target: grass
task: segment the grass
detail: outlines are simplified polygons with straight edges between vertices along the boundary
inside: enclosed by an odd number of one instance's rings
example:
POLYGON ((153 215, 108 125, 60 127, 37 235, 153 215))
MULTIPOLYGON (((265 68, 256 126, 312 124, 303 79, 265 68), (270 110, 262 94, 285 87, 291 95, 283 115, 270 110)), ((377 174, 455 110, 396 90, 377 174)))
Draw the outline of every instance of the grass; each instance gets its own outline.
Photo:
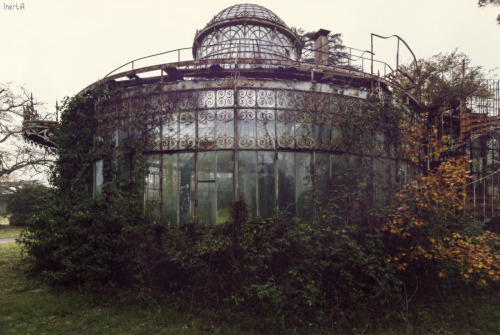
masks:
POLYGON ((0 216, 0 238, 15 238, 19 237, 20 234, 23 229, 22 227, 10 226, 8 223, 8 219, 9 218, 0 216))
MULTIPOLYGON (((24 274, 25 262, 20 255, 21 247, 14 243, 0 244, 0 335, 21 334, 124 334, 262 334, 262 323, 245 315, 237 315, 232 319, 217 317, 209 317, 210 313, 177 312, 167 300, 162 306, 146 309, 134 303, 127 292, 111 288, 91 293, 83 293, 77 288, 56 289, 48 287, 24 274)), ((410 310, 407 321, 393 320, 375 330, 368 330, 363 334, 386 335, 415 334, 468 334, 487 335, 500 334, 500 293, 490 290, 471 294, 463 294, 459 296, 437 297, 415 302, 410 310)), ((359 329, 335 334, 360 334, 364 331, 359 329)), ((285 334, 294 333, 292 325, 285 334)), ((303 332, 309 334, 314 332, 303 332)))
POLYGON ((478 291, 475 295, 471 292, 458 295, 427 297, 425 301, 421 301, 415 302, 408 316, 407 322, 390 322, 388 326, 383 327, 373 334, 383 335, 417 334, 476 335, 496 335, 500 334, 500 292, 497 290, 478 291))
POLYGON ((200 318, 188 313, 178 313, 167 306, 157 306, 154 310, 142 308, 132 303, 130 299, 125 292, 105 292, 98 294, 87 293, 83 294, 76 288, 58 291, 25 276, 23 270, 24 265, 20 255, 21 247, 14 243, 0 244, 0 335, 15 334, 30 334, 34 335, 51 334, 172 334, 253 334, 235 328, 230 324, 223 324, 204 318, 200 318))

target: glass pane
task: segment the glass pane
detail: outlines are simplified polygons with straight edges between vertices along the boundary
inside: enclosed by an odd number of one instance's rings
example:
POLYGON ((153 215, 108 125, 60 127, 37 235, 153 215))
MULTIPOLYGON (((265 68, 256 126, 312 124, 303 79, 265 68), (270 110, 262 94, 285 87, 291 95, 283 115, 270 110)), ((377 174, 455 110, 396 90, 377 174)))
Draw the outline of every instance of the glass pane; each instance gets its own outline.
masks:
POLYGON ((346 168, 346 161, 347 157, 343 155, 338 155, 336 154, 331 156, 332 161, 332 165, 331 169, 332 173, 332 187, 336 187, 335 185, 339 186, 345 183, 345 179, 344 172, 346 168))
POLYGON ((217 203, 216 199, 215 168, 215 154, 214 150, 209 152, 199 152, 198 155, 198 222, 202 224, 216 224, 216 207, 217 203))
POLYGON ((234 110, 218 110, 216 114, 216 139, 218 148, 234 148, 234 110))
POLYGON ((312 113, 304 112, 298 112, 297 115, 295 132, 297 147, 300 148, 313 148, 315 141, 312 132, 312 122, 313 118, 312 113))
POLYGON ((188 223, 193 221, 195 202, 195 173, 194 171, 195 153, 179 153, 179 163, 178 167, 179 173, 179 224, 188 223))
POLYGON ((390 184, 390 167, 386 159, 375 159, 375 163, 376 193, 377 203, 380 207, 386 205, 387 196, 389 192, 390 184))
POLYGON ((257 153, 253 151, 241 151, 237 154, 239 155, 238 168, 238 174, 239 178, 238 183, 238 188, 239 196, 245 199, 248 211, 251 217, 256 217, 256 198, 257 168, 257 153))
POLYGON ((330 154, 326 154, 316 153, 315 160, 316 158, 315 165, 316 199, 321 205, 325 205, 328 201, 330 197, 331 184, 332 172, 330 162, 330 154))
POLYGON ((164 153, 163 158, 163 170, 162 179, 163 177, 162 185, 163 189, 162 194, 163 198, 162 217, 162 222, 169 224, 177 224, 178 190, 179 177, 178 162, 178 154, 169 155, 164 153))
POLYGON ((294 112, 290 111, 278 111, 276 117, 277 140, 279 147, 286 148, 295 148, 295 116, 294 112))
POLYGON ((275 152, 268 152, 260 151, 257 158, 258 164, 258 209, 257 214, 258 216, 267 217, 272 216, 275 212, 276 203, 275 202, 275 152))
POLYGON ((198 129, 199 149, 210 149, 215 147, 215 111, 211 110, 200 111, 198 118, 198 129))
POLYGON ((159 219, 159 207, 160 195, 159 191, 160 187, 160 162, 159 155, 150 155, 147 160, 147 164, 144 189, 144 196, 145 202, 147 206, 151 206, 151 210, 149 214, 155 219, 159 219))
POLYGON ((240 107, 255 107, 256 103, 256 94, 255 90, 250 90, 242 89, 238 91, 238 102, 240 107))
POLYGON ((208 90, 204 91, 198 91, 198 108, 211 108, 215 107, 215 101, 216 103, 215 95, 215 91, 211 90, 208 90))
POLYGON ((184 149, 195 148, 196 138, 195 114, 192 112, 180 112, 178 120, 179 132, 179 138, 178 149, 184 149))
POLYGON ((127 137, 127 133, 126 129, 118 129, 117 131, 118 145, 120 145, 127 137))
POLYGON ((316 145, 315 147, 320 150, 331 150, 333 143, 331 135, 331 129, 330 116, 326 113, 318 113, 315 115, 314 130, 316 145))
POLYGON ((296 190, 298 203, 298 210, 299 214, 304 214, 307 212, 312 211, 312 191, 311 168, 311 153, 296 153, 296 174, 297 186, 296 190))
POLYGON ((216 220, 216 202, 215 195, 216 191, 215 182, 198 182, 198 222, 201 224, 207 224, 211 225, 215 224, 216 220))
POLYGON ((96 196, 101 194, 102 190, 101 187, 103 183, 103 160, 100 160, 95 163, 95 179, 94 177, 95 183, 94 187, 95 191, 95 194, 96 196))
POLYGON ((198 152, 198 182, 209 181, 215 182, 215 151, 209 151, 205 152, 198 152))
POLYGON ((238 111, 238 122, 237 120, 238 127, 238 144, 240 148, 255 148, 256 144, 256 111, 252 109, 246 109, 238 111))
POLYGON ((275 146, 275 115, 273 110, 259 110, 257 113, 257 135, 258 147, 264 149, 273 149, 275 146))
POLYGON ((121 156, 117 156, 114 162, 116 169, 117 176, 122 177, 120 178, 128 179, 129 177, 130 157, 129 155, 119 155, 121 156))
POLYGON ((295 212, 295 164, 294 153, 290 152, 278 152, 278 161, 279 173, 278 177, 279 185, 279 209, 289 212, 295 212))
POLYGON ((163 144, 163 150, 170 150, 178 148, 178 138, 179 140, 178 133, 179 129, 178 128, 179 124, 178 119, 178 112, 171 112, 163 115, 163 125, 162 129, 163 133, 162 146, 163 144))
POLYGON ((217 224, 221 224, 230 220, 233 201, 234 185, 234 153, 231 151, 225 151, 221 152, 217 152, 217 224))

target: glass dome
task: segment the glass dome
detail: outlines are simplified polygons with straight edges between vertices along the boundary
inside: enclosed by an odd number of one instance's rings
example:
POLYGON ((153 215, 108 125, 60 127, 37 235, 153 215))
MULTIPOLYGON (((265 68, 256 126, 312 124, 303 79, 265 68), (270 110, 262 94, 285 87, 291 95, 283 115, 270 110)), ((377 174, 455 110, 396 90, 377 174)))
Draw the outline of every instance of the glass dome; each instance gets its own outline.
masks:
POLYGON ((238 18, 257 18, 263 20, 267 20, 272 22, 283 26, 288 28, 288 26, 274 13, 268 9, 259 5, 253 4, 239 4, 227 8, 223 10, 214 17, 207 25, 208 26, 221 21, 238 18))
POLYGON ((193 55, 195 59, 253 58, 258 59, 299 60, 301 51, 300 42, 298 37, 278 16, 268 9, 254 4, 240 4, 226 8, 215 16, 204 29, 197 33, 193 47, 193 55))

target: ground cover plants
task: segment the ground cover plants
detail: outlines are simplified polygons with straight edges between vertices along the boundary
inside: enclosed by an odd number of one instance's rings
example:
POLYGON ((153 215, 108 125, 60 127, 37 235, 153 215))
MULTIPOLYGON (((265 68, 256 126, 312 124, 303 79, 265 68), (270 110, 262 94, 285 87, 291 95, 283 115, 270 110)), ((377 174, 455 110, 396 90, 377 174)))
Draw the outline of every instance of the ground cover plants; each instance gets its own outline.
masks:
POLYGON ((67 288, 63 290, 51 287, 35 279, 26 277, 26 264, 21 257, 21 246, 14 243, 0 245, 0 335, 21 334, 180 334, 253 334, 244 330, 235 329, 229 324, 216 323, 213 319, 206 317, 198 317, 188 312, 180 313, 170 307, 168 303, 148 309, 143 308, 133 299, 133 295, 127 290, 120 291, 110 287, 93 291, 83 291, 77 287, 67 288))
MULTIPOLYGON (((19 334, 202 334, 273 334, 280 333, 279 329, 263 326, 265 318, 260 319, 244 313, 239 314, 233 311, 219 311, 197 307, 187 298, 183 308, 179 308, 180 302, 171 296, 165 296, 156 303, 145 308, 129 290, 112 286, 91 290, 76 286, 63 289, 54 287, 25 274, 28 264, 21 257, 21 245, 11 244, 0 244, 0 335, 19 334)), ((498 334, 500 330, 500 295, 497 290, 485 288, 479 291, 466 289, 459 293, 428 296, 417 295, 405 313, 405 318, 395 318, 389 320, 375 329, 365 328, 368 320, 359 323, 361 328, 331 329, 319 330, 311 324, 300 330, 289 324, 286 330, 281 332, 288 334, 412 334, 474 334, 489 335, 498 334)))

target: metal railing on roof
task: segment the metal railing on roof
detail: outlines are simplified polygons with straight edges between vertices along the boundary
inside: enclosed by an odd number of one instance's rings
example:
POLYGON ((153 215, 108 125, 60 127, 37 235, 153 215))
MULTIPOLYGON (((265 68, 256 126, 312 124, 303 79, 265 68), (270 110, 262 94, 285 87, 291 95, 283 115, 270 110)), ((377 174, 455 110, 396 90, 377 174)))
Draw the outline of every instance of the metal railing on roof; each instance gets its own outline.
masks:
MULTIPOLYGON (((388 63, 373 58, 370 51, 350 47, 346 47, 340 52, 329 52, 329 59, 335 60, 327 65, 347 68, 351 70, 384 77, 387 77, 396 72, 388 63)), ((217 53, 209 54, 207 58, 232 58, 279 59, 286 60, 282 53, 274 52, 264 49, 280 47, 273 44, 258 43, 250 41, 252 43, 235 43, 230 46, 225 43, 208 45, 203 46, 203 48, 214 48, 214 49, 227 47, 228 49, 222 49, 217 53)), ((158 64, 165 64, 177 62, 189 61, 194 60, 191 53, 192 47, 185 47, 138 58, 128 62, 115 69, 106 75, 104 79, 116 74, 120 70, 127 71, 158 64)), ((300 62, 312 63, 314 49, 304 49, 300 62)))

